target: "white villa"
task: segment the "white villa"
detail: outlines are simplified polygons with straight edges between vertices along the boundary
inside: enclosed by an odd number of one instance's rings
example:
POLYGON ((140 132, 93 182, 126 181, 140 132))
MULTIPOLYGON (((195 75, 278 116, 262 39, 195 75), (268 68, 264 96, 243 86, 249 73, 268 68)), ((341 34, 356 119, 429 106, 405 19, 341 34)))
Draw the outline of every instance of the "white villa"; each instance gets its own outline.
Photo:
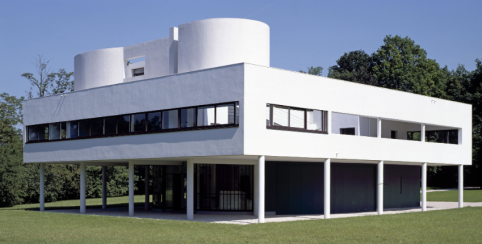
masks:
POLYGON ((427 165, 459 165, 459 207, 462 207, 463 167, 472 163, 472 106, 466 104, 270 67, 270 29, 267 24, 253 20, 220 18, 196 21, 170 28, 168 37, 129 46, 90 51, 75 56, 75 92, 24 101, 24 163, 40 163, 41 210, 44 209, 44 164, 80 164, 81 176, 80 213, 86 213, 86 166, 129 166, 129 215, 134 216, 134 167, 153 166, 153 192, 146 191, 146 195, 153 195, 152 208, 185 213, 188 220, 196 217, 196 213, 203 211, 230 211, 253 213, 262 224, 266 215, 322 214, 327 218, 333 213, 378 211, 381 215, 385 209, 416 207, 426 210, 426 191, 427 165))

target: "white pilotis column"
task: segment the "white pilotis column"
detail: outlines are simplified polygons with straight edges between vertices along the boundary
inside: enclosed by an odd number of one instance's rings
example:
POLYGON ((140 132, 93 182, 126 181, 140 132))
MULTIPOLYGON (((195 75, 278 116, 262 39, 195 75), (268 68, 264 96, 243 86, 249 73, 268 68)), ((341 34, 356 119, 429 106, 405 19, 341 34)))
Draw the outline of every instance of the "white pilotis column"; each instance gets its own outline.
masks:
POLYGON ((422 211, 426 211, 427 204, 426 201, 426 197, 427 179, 427 163, 423 163, 422 168, 422 211))
POLYGON ((463 165, 459 165, 458 168, 458 175, 459 173, 458 182, 458 206, 459 208, 463 208, 463 191, 464 187, 463 180, 463 165))
POLYGON ((87 163, 83 162, 81 163, 80 164, 80 213, 83 214, 86 212, 86 164, 87 163))
POLYGON ((145 210, 149 210, 150 195, 149 191, 150 181, 150 166, 145 166, 145 210))
POLYGON ((425 142, 425 124, 421 124, 421 141, 424 142, 425 142))
POLYGON ((382 131, 381 126, 382 126, 382 122, 381 118, 377 118, 377 138, 381 138, 382 131))
POLYGON ((377 186, 378 184, 377 191, 377 201, 378 215, 382 215, 383 213, 383 193, 384 187, 383 189, 384 175, 384 163, 385 162, 381 161, 378 163, 377 178, 377 186))
POLYGON ((133 162, 129 162, 129 202, 129 216, 134 216, 134 164, 133 162))
POLYGON ((40 184, 40 200, 39 198, 40 204, 40 211, 44 211, 45 210, 44 205, 45 207, 45 200, 44 191, 45 187, 44 172, 45 164, 40 164, 39 166, 40 184))
POLYGON ((106 167, 108 166, 102 166, 102 209, 106 209, 106 177, 106 167))
POLYGON ((265 169, 265 156, 259 156, 258 161, 258 213, 258 223, 264 223, 265 221, 265 169))
POLYGON ((330 194, 331 187, 331 161, 330 159, 326 159, 324 163, 324 216, 325 220, 330 218, 331 206, 330 207, 331 199, 330 200, 331 192, 330 194))
POLYGON ((194 217, 194 163, 192 159, 188 159, 187 164, 187 194, 186 198, 187 202, 187 219, 191 221, 194 217))

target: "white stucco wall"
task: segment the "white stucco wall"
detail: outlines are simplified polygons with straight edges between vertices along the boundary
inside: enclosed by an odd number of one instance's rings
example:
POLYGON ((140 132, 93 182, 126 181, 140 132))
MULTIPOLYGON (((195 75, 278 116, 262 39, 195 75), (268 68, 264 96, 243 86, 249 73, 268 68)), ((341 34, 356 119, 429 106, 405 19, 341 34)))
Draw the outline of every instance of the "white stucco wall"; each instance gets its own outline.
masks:
MULTIPOLYGON (((249 155, 262 155, 289 158, 302 157, 316 159, 330 158, 334 161, 339 160, 384 160, 388 162, 411 163, 452 164, 471 164, 471 131, 471 109, 470 105, 355 83, 315 76, 277 69, 247 64, 245 72, 245 127, 244 154, 249 155), (335 134, 330 135, 300 132, 272 130, 266 129, 266 103, 306 108, 325 110, 374 118, 379 117, 383 119, 443 126, 453 128, 462 128, 463 143, 459 145, 388 139, 362 136, 347 136, 335 134)), ((388 122, 382 121, 382 135, 384 126, 389 129, 388 122)))
POLYGON ((75 76, 74 89, 76 91, 97 87, 121 83, 124 78, 124 66, 123 57, 124 59, 123 47, 111 48, 91 51, 76 55, 74 59, 74 72, 75 76))
MULTIPOLYGON (((24 125, 77 120, 82 119, 134 113, 165 109, 235 101, 240 101, 240 118, 242 118, 244 101, 243 90, 244 64, 237 64, 208 70, 119 84, 84 90, 67 94, 29 100, 24 102, 24 125)), ((243 155, 243 123, 241 119, 239 128, 231 128, 139 135, 123 136, 93 139, 85 139, 38 143, 27 143, 24 147, 24 163, 41 162, 74 162, 99 160, 122 161, 133 159, 223 155, 243 155)))
POLYGON ((270 66, 270 44, 269 25, 258 21, 243 19, 220 18, 218 19, 209 19, 191 22, 186 24, 179 25, 178 60, 178 69, 179 73, 210 68, 215 67, 244 62, 266 66, 270 66))

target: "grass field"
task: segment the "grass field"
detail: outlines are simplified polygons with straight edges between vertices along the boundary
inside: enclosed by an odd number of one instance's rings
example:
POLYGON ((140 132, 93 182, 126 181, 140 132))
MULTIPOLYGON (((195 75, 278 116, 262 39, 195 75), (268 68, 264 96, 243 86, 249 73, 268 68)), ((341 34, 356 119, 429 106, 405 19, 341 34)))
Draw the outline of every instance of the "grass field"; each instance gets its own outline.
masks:
MULTIPOLYGON (((0 208, 0 242, 27 243, 136 243, 152 242, 173 243, 253 242, 264 243, 291 243, 295 242, 314 243, 324 242, 335 243, 482 243, 482 221, 482 208, 466 207, 468 208, 376 216, 359 217, 340 219, 300 221, 291 222, 258 224, 244 226, 184 221, 161 220, 85 215, 78 215, 31 211, 38 210, 38 204, 27 204, 8 208, 0 208)), ((457 201, 457 191, 428 193, 428 201, 457 201)), ((46 208, 79 208, 79 199, 46 203, 46 208)), ((128 196, 108 198, 109 207, 120 206, 127 206, 128 196)), ((463 195, 470 200, 481 202, 482 190, 465 190, 463 195)), ((101 207, 101 198, 87 199, 87 207, 101 207)), ((135 196, 136 204, 143 205, 144 195, 135 196)))
MULTIPOLYGON (((434 201, 453 202, 457 202, 458 200, 458 191, 456 190, 452 190, 450 191, 428 192, 427 195, 427 201, 434 201)), ((482 202, 482 190, 478 189, 476 190, 464 190, 464 202, 482 202)))
POLYGON ((65 214, 9 209, 0 209, 0 242, 29 243, 144 243, 152 242, 167 243, 212 243, 216 242, 231 243, 251 242, 264 243, 318 243, 322 242, 337 243, 482 243, 481 223, 482 215, 482 208, 469 208, 389 215, 360 217, 339 219, 301 221, 277 223, 255 224, 245 226, 224 224, 215 224, 198 222, 126 218, 102 216, 65 214))

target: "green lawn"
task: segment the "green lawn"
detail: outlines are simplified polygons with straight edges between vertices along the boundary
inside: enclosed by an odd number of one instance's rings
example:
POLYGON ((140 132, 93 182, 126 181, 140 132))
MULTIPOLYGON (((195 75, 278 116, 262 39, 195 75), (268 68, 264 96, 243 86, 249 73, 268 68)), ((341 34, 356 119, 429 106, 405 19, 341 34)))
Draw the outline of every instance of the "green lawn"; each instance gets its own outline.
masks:
POLYGON ((482 208, 469 208, 389 215, 360 217, 339 219, 302 221, 278 223, 254 224, 245 226, 226 224, 218 224, 184 221, 161 220, 85 215, 77 215, 21 210, 16 210, 12 208, 0 209, 0 242, 29 243, 178 243, 210 243, 217 242, 230 243, 234 242, 241 243, 253 242, 264 243, 380 243, 482 243, 481 223, 482 215, 482 208))
MULTIPOLYGON (((74 200, 67 200, 52 202, 45 203, 45 210, 52 209, 75 208, 79 208, 80 204, 80 199, 74 200)), ((122 196, 120 197, 110 197, 106 200, 109 207, 128 207, 128 196, 122 196)), ((10 208, 0 208, 0 210, 7 209, 32 210, 39 210, 39 203, 35 204, 29 204, 17 205, 10 208)), ((87 208, 92 207, 92 208, 96 207, 98 208, 102 207, 102 198, 92 198, 90 199, 86 199, 86 204, 87 208)), ((144 205, 145 197, 144 195, 135 195, 134 199, 135 205, 144 205)), ((152 203, 152 196, 151 194, 150 199, 152 203)))
MULTIPOLYGON (((451 191, 430 192, 427 193, 427 201, 434 201, 453 202, 457 202, 458 200, 458 191, 456 190, 449 190, 451 191)), ((481 188, 476 190, 464 190, 464 202, 482 202, 482 192, 481 188)))

